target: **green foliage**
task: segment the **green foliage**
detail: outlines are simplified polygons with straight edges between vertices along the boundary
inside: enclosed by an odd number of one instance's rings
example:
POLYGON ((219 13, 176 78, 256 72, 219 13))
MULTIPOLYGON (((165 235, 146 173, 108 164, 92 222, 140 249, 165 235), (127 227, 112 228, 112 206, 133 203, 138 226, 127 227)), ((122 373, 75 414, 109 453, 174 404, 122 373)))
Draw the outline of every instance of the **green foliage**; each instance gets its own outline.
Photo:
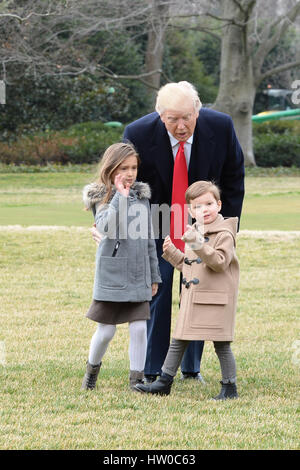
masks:
MULTIPOLYGON (((39 131, 64 129, 74 124, 89 121, 115 121, 128 122, 143 114, 147 109, 147 93, 143 84, 134 80, 115 80, 102 76, 99 72, 82 74, 75 77, 62 75, 30 76, 24 76, 26 70, 20 66, 8 66, 11 80, 7 85, 6 105, 0 108, 0 139, 8 141, 25 134, 32 134, 39 131)), ((129 33, 113 32, 100 32, 92 36, 86 45, 92 57, 97 59, 102 67, 112 73, 124 75, 139 74, 143 68, 143 53, 140 49, 138 42, 134 43, 129 33)))
MULTIPOLYGON (((300 34, 295 28, 290 28, 266 57, 264 62, 262 72, 264 72, 275 67, 284 64, 282 63, 294 62, 297 55, 297 49, 300 38, 300 34)), ((268 77, 261 82, 257 90, 254 105, 254 110, 253 114, 257 114, 264 111, 268 110, 269 101, 267 97, 263 92, 263 90, 267 89, 268 85, 275 89, 291 89, 291 83, 299 77, 299 67, 295 67, 288 70, 268 77)))
POLYGON ((253 129, 253 143, 255 156, 257 165, 263 167, 275 167, 279 166, 292 167, 290 166, 300 167, 300 121, 294 120, 288 121, 269 121, 259 124, 254 122, 253 129))
POLYGON ((286 134, 300 135, 300 120, 271 120, 267 121, 261 123, 253 122, 253 134, 256 136, 262 134, 286 134))
POLYGON ((78 124, 70 127, 64 134, 69 138, 76 139, 76 144, 73 146, 63 146, 68 157, 68 162, 73 163, 92 163, 99 160, 100 155, 103 153, 108 146, 122 139, 123 130, 124 130, 123 126, 118 128, 109 128, 101 123, 93 122, 85 122, 87 123, 78 124))
MULTIPOLYGON (((117 75, 137 75, 144 72, 144 49, 145 43, 144 39, 140 34, 137 27, 131 32, 129 28, 126 32, 117 31, 107 32, 100 32, 93 36, 92 40, 95 47, 95 54, 98 55, 97 51, 104 42, 108 44, 101 59, 101 65, 117 75)), ((119 119, 123 122, 131 122, 149 111, 149 103, 148 88, 138 80, 128 79, 115 80, 113 86, 120 85, 128 97, 128 106, 122 110, 123 116, 119 119)))
POLYGON ((88 74, 73 78, 67 77, 62 78, 54 77, 46 77, 33 79, 29 78, 17 81, 13 84, 7 86, 7 104, 0 108, 0 133, 2 140, 9 140, 19 135, 31 134, 40 130, 54 129, 59 130, 67 127, 73 124, 91 120, 100 121, 120 120, 124 119, 128 104, 128 94, 126 89, 118 84, 114 84, 113 93, 110 81, 100 80, 88 74))
MULTIPOLYGON (((124 127, 112 128, 100 122, 89 121, 74 125, 63 131, 46 131, 31 135, 24 135, 11 142, 0 142, 0 163, 7 165, 36 165, 40 166, 84 164, 97 162, 100 156, 109 145, 122 139, 124 127)), ((253 123, 254 143, 254 149, 257 165, 261 167, 300 167, 300 121, 269 121, 261 124, 253 123)))
POLYGON ((175 81, 186 80, 194 84, 199 94, 200 98, 203 103, 213 103, 217 95, 217 87, 214 81, 214 78, 207 73, 201 58, 199 48, 201 44, 201 35, 193 32, 171 31, 167 36, 165 57, 164 58, 164 69, 167 75, 170 79, 175 81))

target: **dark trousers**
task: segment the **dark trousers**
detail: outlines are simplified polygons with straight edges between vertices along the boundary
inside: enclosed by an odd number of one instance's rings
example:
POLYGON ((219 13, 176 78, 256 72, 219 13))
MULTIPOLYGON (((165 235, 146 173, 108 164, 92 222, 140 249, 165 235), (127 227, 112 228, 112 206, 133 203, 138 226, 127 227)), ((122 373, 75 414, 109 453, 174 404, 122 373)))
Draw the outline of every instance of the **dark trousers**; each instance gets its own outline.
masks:
MULTIPOLYGON (((145 366, 145 375, 160 375, 162 366, 168 351, 170 340, 171 317, 172 303, 172 289, 174 269, 171 264, 166 261, 161 257, 163 240, 156 240, 156 245, 162 282, 159 286, 158 292, 150 303, 151 317, 147 324, 147 339, 148 343, 147 350, 147 354, 145 366)), ((203 341, 191 341, 185 352, 181 365, 182 372, 191 373, 195 373, 200 372, 200 364, 204 343, 203 341)))

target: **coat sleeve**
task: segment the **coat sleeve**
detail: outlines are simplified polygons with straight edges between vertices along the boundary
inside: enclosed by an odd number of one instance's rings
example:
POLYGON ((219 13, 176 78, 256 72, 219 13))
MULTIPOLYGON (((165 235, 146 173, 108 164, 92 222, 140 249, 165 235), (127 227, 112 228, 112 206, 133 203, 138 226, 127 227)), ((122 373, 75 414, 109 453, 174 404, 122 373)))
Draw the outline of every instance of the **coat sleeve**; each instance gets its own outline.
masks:
POLYGON ((162 258, 169 262, 172 266, 174 266, 177 270, 182 271, 184 257, 184 253, 178 249, 173 244, 169 246, 167 250, 163 253, 162 258))
POLYGON ((117 191, 113 197, 109 204, 100 205, 97 210, 95 217, 96 228, 101 233, 99 234, 107 236, 110 238, 116 238, 117 234, 117 228, 120 232, 120 225, 122 222, 122 217, 120 217, 120 212, 127 214, 127 198, 123 196, 117 191))
POLYGON ((220 186, 222 190, 222 215, 225 217, 240 217, 242 209, 244 194, 244 177, 245 173, 244 168, 244 158, 243 153, 235 132, 232 120, 230 117, 227 121, 227 156, 222 171, 220 182, 220 186))
POLYGON ((199 250, 195 250, 195 253, 200 256, 203 262, 210 268, 214 271, 217 272, 225 271, 228 267, 231 262, 234 255, 234 248, 235 244, 233 236, 228 232, 222 232, 217 236, 215 246, 213 247, 204 242, 203 246, 199 250))

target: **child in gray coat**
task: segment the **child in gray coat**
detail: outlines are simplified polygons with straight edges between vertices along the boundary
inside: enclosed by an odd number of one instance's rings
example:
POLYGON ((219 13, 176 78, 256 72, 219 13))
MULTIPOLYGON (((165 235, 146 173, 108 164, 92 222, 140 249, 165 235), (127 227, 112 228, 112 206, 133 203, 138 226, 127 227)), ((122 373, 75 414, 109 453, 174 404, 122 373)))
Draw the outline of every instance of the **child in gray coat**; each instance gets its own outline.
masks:
POLYGON ((82 389, 94 389, 105 352, 115 333, 117 324, 129 322, 130 340, 129 354, 130 364, 130 388, 134 391, 134 385, 142 382, 146 356, 147 340, 146 322, 150 317, 149 302, 156 293, 158 285, 161 281, 154 239, 151 237, 152 231, 149 199, 151 194, 147 183, 136 182, 139 160, 138 154, 132 145, 127 143, 117 143, 109 147, 104 154, 100 164, 100 180, 84 187, 83 196, 86 209, 93 210, 97 229, 103 237, 97 249, 95 274, 92 303, 87 314, 88 318, 99 323, 91 341, 86 373, 82 385, 82 389))

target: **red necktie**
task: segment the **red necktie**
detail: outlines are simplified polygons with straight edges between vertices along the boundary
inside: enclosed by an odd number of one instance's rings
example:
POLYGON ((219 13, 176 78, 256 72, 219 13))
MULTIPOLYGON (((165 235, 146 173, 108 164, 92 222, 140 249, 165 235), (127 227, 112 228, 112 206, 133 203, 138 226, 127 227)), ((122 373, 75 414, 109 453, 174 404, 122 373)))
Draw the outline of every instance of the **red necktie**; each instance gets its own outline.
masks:
POLYGON ((173 209, 171 212, 170 236, 175 246, 182 251, 184 251, 184 242, 180 239, 185 230, 188 219, 188 214, 185 208, 186 201, 185 200, 185 193, 188 187, 188 174, 186 161, 184 151, 184 142, 181 142, 175 159, 173 175, 172 198, 172 205, 173 209))

